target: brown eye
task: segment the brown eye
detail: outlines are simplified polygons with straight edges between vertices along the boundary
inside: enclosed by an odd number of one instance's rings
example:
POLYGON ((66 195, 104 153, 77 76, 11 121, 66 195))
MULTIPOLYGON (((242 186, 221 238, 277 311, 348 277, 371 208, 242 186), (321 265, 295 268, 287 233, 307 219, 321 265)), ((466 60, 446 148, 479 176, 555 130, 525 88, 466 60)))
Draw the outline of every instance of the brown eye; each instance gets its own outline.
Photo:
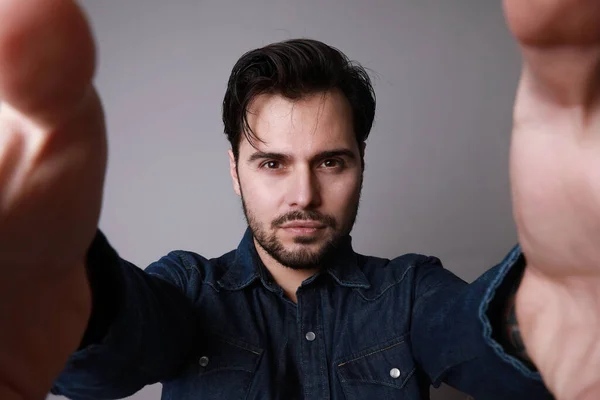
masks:
POLYGON ((281 163, 277 161, 267 161, 263 163, 261 167, 263 168, 270 169, 277 169, 281 168, 281 163))
POLYGON ((324 161, 323 162, 321 165, 326 168, 330 168, 343 167, 343 161, 336 159, 328 159, 324 161))

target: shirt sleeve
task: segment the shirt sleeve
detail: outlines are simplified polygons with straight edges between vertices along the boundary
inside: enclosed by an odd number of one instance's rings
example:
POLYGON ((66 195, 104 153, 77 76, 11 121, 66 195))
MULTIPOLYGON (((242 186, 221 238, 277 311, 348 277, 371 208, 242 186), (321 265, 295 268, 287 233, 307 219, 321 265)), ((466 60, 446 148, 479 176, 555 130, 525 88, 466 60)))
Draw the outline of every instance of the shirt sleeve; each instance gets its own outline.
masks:
POLYGON ((175 253, 171 253, 143 270, 121 258, 99 230, 88 252, 87 263, 88 277, 92 294, 92 313, 80 347, 69 359, 63 371, 54 384, 51 393, 65 396, 72 400, 115 399, 131 395, 147 385, 161 381, 175 375, 193 353, 199 326, 192 304, 185 294, 191 271, 175 253))
POLYGON ((414 357, 436 388, 444 382, 479 399, 496 400, 541 400, 553 398, 544 385, 538 372, 531 370, 520 360, 508 354, 495 338, 499 336, 494 330, 502 329, 495 325, 493 329, 489 319, 498 320, 497 313, 502 312, 501 307, 495 306, 506 293, 498 289, 511 285, 510 280, 520 275, 514 271, 525 268, 519 247, 515 247, 500 264, 492 268, 471 284, 466 283, 444 268, 437 257, 429 257, 417 267, 411 336, 414 357))

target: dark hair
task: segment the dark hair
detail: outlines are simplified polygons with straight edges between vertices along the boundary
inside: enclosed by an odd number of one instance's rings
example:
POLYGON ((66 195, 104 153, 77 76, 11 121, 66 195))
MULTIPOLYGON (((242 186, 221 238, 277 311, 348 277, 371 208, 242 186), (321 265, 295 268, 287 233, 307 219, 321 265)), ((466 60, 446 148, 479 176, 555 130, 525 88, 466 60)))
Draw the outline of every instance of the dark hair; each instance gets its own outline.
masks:
POLYGON ((232 70, 223 102, 222 116, 224 124, 224 129, 236 159, 239 153, 239 145, 242 133, 252 145, 255 140, 259 140, 248 124, 247 114, 249 105, 256 96, 265 93, 276 93, 291 99, 298 99, 313 93, 338 89, 345 95, 352 109, 354 131, 359 144, 366 140, 372 127, 375 113, 375 94, 369 77, 365 69, 357 63, 352 62, 340 51, 319 41, 307 39, 296 39, 271 44, 248 52, 239 59, 232 70))

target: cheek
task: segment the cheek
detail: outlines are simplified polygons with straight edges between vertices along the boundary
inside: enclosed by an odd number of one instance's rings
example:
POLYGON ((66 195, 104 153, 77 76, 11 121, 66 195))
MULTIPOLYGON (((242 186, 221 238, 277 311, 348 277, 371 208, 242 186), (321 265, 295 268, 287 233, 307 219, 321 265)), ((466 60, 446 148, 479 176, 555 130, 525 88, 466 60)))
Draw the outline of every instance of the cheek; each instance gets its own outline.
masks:
POLYGON ((331 209, 334 213, 338 213, 342 214, 351 210, 351 206, 357 201, 360 194, 360 176, 350 175, 341 179, 331 179, 325 182, 321 185, 322 189, 322 195, 328 203, 332 205, 331 209))
POLYGON ((268 218, 270 214, 276 214, 280 198, 280 196, 277 191, 277 185, 271 184, 260 179, 252 178, 251 175, 240 181, 246 206, 256 214, 264 215, 268 218))

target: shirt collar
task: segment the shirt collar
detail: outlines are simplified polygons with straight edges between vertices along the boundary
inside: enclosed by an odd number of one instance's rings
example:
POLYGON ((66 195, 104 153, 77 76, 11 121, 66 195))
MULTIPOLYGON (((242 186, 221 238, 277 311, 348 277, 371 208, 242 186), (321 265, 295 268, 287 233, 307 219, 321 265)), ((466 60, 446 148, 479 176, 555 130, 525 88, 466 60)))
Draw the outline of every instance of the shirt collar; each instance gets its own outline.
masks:
MULTIPOLYGON (((272 278, 266 269, 259 256, 256 250, 251 230, 248 228, 237 248, 234 259, 225 273, 217 283, 218 285, 227 290, 239 290, 245 288, 257 279, 260 279, 267 288, 272 289, 274 284, 272 278)), ((369 288, 370 284, 359 266, 359 255, 353 252, 350 235, 341 244, 324 272, 327 272, 340 286, 351 287, 369 288)), ((309 278, 305 283, 314 279, 309 278)))

